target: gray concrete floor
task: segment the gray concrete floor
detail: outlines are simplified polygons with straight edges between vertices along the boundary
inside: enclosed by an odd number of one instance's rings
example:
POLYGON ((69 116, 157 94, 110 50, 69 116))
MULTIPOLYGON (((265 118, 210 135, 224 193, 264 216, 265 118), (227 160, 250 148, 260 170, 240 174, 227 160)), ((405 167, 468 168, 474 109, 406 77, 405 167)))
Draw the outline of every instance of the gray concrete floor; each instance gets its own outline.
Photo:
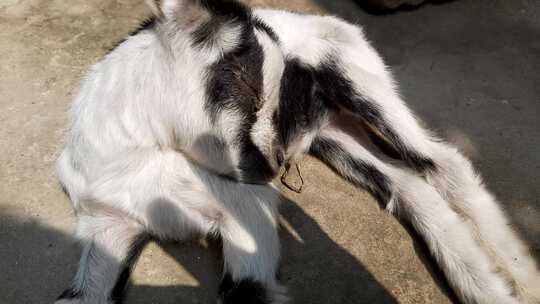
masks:
MULTIPOLYGON (((253 0, 249 3, 313 13, 332 13, 364 25, 366 32, 394 70, 405 98, 425 122, 465 151, 484 175, 488 185, 499 197, 517 229, 540 257, 540 188, 537 180, 540 163, 540 3, 536 0, 461 0, 382 16, 370 15, 350 0, 253 0)), ((53 173, 53 164, 62 144, 66 109, 83 71, 133 28, 146 13, 143 1, 131 0, 2 0, 0 4, 0 223, 0 303, 50 303, 68 284, 75 271, 80 250, 72 236, 75 220, 68 201, 59 188, 53 173)), ((283 263, 281 276, 297 303, 451 303, 444 281, 433 267, 422 245, 392 217, 384 213, 367 193, 343 182, 317 161, 307 159, 303 166, 307 189, 300 195, 288 193, 290 200, 283 205, 283 263)), ((219 282, 220 256, 214 244, 149 244, 136 267, 127 303, 213 303, 219 282)))

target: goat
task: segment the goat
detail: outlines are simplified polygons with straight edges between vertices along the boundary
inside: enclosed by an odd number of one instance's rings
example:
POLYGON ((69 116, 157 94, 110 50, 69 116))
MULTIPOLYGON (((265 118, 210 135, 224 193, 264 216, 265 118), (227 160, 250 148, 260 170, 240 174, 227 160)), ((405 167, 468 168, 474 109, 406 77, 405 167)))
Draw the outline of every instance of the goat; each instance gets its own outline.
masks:
POLYGON ((57 162, 58 177, 70 198, 78 218, 77 234, 84 246, 78 271, 71 285, 55 303, 119 303, 131 268, 147 237, 177 240, 213 235, 223 239, 224 273, 219 296, 221 303, 280 304, 288 301, 286 289, 275 279, 280 256, 276 215, 281 196, 271 182, 283 167, 288 168, 307 154, 315 156, 353 184, 369 190, 385 204, 387 210, 411 224, 422 238, 459 298, 465 303, 537 303, 540 299, 540 275, 525 245, 509 227, 507 219, 466 158, 421 126, 400 97, 390 72, 364 35, 361 28, 334 17, 305 15, 269 9, 251 9, 236 1, 200 0, 150 0, 154 17, 91 68, 84 79, 69 112, 70 124, 64 149, 57 162))

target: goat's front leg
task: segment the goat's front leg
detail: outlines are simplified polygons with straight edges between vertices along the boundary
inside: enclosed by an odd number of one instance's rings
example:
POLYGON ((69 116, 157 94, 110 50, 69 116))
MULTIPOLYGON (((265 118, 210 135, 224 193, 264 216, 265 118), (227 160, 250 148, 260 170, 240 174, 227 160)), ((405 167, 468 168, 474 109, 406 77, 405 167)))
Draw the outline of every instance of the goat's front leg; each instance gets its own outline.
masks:
POLYGON ((276 277, 280 255, 280 245, 277 231, 276 206, 281 197, 278 191, 269 186, 246 185, 231 183, 219 191, 218 199, 226 211, 226 215, 221 223, 219 230, 223 243, 223 251, 225 263, 223 280, 220 289, 220 301, 224 304, 244 303, 249 304, 277 304, 287 302, 285 288, 280 286, 276 277))
POLYGON ((85 304, 105 304, 120 303, 132 267, 147 239, 140 225, 134 221, 117 214, 109 213, 102 213, 91 215, 79 215, 78 233, 83 245, 83 250, 79 268, 70 287, 61 294, 55 303, 60 304, 76 303, 85 304))

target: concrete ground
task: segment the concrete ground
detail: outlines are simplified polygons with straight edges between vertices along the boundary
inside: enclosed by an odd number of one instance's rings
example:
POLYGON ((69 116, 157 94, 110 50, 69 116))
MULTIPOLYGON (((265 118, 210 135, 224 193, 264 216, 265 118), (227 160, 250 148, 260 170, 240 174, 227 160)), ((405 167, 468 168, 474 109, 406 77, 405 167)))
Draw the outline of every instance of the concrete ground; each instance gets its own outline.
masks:
MULTIPOLYGON (((391 66, 401 84, 403 96, 425 122, 465 151, 484 175, 487 183, 502 201, 516 228, 540 256, 540 188, 538 184, 540 161, 540 3, 536 0, 462 0, 386 15, 370 15, 350 0, 253 0, 249 3, 315 13, 332 13, 364 25, 366 32, 391 66)), ((72 236, 76 219, 54 176, 53 163, 60 149, 65 125, 65 111, 83 71, 133 28, 147 12, 142 0, 2 0, 0 4, 0 223, 0 303, 50 303, 68 284, 76 268, 80 251, 72 236)), ((317 161, 309 159, 302 164, 307 187, 301 195, 288 193, 290 200, 283 205, 283 263, 281 276, 297 303, 452 303, 451 298, 440 275, 435 271, 422 245, 392 217, 382 212, 372 197, 342 181, 317 161)), ((215 245, 179 244, 150 244, 145 250, 136 268, 127 303, 213 303, 219 281, 220 256, 215 245)))

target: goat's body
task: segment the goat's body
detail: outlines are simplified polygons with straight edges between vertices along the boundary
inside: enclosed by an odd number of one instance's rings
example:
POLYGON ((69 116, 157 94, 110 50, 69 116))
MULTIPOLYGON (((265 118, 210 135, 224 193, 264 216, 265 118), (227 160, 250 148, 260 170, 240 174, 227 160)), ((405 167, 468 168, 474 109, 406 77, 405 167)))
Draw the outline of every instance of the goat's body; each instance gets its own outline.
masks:
MULTIPOLYGON (((144 30, 123 43, 89 72, 71 109, 71 126, 65 148, 58 162, 58 174, 73 203, 79 217, 79 234, 86 244, 79 272, 71 289, 60 298, 59 303, 110 303, 118 297, 114 284, 124 268, 129 269, 138 236, 148 233, 158 238, 182 240, 196 236, 218 235, 223 239, 226 279, 250 284, 238 284, 221 291, 227 304, 241 298, 235 288, 242 285, 252 296, 247 303, 280 303, 285 301, 284 292, 275 279, 279 257, 276 214, 281 195, 270 185, 241 184, 220 175, 235 171, 227 159, 237 157, 218 150, 199 154, 200 149, 218 149, 220 144, 206 145, 235 128, 237 116, 231 116, 230 128, 216 135, 204 104, 192 100, 204 100, 205 64, 219 57, 220 53, 193 54, 186 45, 182 58, 171 57, 154 31, 144 30), (265 293, 260 296, 258 283, 265 293)), ((507 222, 494 200, 481 184, 467 160, 454 149, 433 139, 427 131, 420 127, 398 95, 391 76, 381 59, 365 39, 359 28, 332 17, 305 16, 278 11, 256 10, 253 14, 271 27, 280 41, 286 64, 292 62, 313 72, 314 78, 323 88, 329 72, 336 73, 348 81, 334 83, 343 86, 362 97, 359 102, 373 102, 368 116, 351 95, 352 102, 338 106, 351 117, 359 117, 389 140, 401 156, 403 162, 385 161, 359 143, 357 138, 328 115, 322 119, 318 129, 308 135, 297 148, 310 151, 352 182, 368 189, 389 203, 388 209, 412 224, 423 238, 460 298, 467 303, 534 303, 538 300, 540 282, 537 269, 522 243, 508 227, 507 222), (327 71, 329 62, 337 66, 327 71)), ((340 92, 327 93, 340 99, 340 92)), ((273 64, 269 58, 264 64, 273 64)))

